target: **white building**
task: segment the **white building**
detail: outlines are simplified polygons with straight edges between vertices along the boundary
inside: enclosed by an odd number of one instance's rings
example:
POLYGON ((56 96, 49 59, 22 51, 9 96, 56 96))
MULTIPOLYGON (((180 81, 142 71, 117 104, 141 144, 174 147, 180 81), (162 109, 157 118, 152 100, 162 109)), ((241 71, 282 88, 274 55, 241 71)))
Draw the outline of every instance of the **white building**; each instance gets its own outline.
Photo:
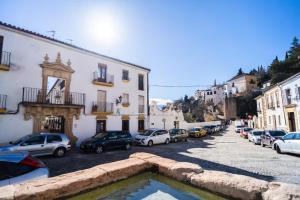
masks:
POLYGON ((174 106, 172 103, 168 103, 164 109, 160 109, 155 101, 152 101, 150 105, 150 127, 153 128, 157 128, 164 129, 168 130, 174 128, 186 128, 186 122, 184 121, 184 117, 182 111, 174 106))
POLYGON ((287 123, 288 129, 288 131, 300 131, 300 73, 298 73, 293 76, 281 82, 280 85, 282 96, 284 115, 287 123))
POLYGON ((150 70, 144 67, 133 64, 100 54, 13 26, 0 22, 0 119, 0 143, 10 141, 21 137, 27 134, 44 131, 57 132, 63 132, 71 138, 73 142, 82 140, 99 132, 107 130, 129 130, 132 134, 149 127, 148 116, 148 78, 150 70))
POLYGON ((213 85, 215 86, 211 86, 209 89, 203 90, 197 90, 195 93, 195 98, 198 99, 200 99, 199 98, 203 100, 207 103, 208 102, 213 102, 215 106, 216 105, 222 102, 223 102, 224 98, 225 98, 224 85, 213 85))

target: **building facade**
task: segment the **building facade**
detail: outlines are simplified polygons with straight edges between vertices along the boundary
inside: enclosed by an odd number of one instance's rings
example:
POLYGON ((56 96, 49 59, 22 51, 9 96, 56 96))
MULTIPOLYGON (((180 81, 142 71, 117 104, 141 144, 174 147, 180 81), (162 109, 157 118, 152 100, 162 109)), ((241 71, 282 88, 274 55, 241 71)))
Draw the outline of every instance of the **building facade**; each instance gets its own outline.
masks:
POLYGON ((285 118, 287 123, 287 127, 288 131, 292 132, 296 131, 300 131, 300 73, 298 73, 293 76, 285 80, 280 84, 282 95, 283 105, 285 118))
POLYGON ((270 87, 266 90, 263 92, 264 102, 265 118, 266 124, 264 128, 267 129, 280 129, 285 130, 287 129, 286 122, 283 109, 282 95, 281 94, 280 84, 277 84, 270 87))
POLYGON ((101 132, 108 130, 127 130, 135 134, 149 127, 148 101, 149 97, 148 79, 150 70, 146 68, 87 50, 35 33, 6 24, 0 22, 0 132, 0 143, 16 139, 28 134, 46 131, 51 132, 64 132, 74 143, 101 132))

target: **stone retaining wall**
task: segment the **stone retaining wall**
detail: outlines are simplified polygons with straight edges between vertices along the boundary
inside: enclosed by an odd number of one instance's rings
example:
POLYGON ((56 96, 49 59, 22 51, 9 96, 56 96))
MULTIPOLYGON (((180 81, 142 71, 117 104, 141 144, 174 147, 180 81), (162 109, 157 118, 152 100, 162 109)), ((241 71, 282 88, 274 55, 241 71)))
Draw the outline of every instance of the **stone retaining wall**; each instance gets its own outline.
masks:
POLYGON ((91 168, 70 173, 46 179, 32 181, 21 184, 12 185, 4 187, 0 187, 0 199, 26 199, 30 200, 41 199, 54 199, 61 198, 79 193, 95 187, 102 186, 120 180, 125 179, 145 171, 155 170, 159 173, 177 180, 186 182, 198 187, 226 196, 237 199, 254 200, 258 199, 269 200, 300 199, 300 186, 291 184, 269 182, 241 175, 232 174, 218 171, 203 171, 199 165, 185 162, 179 162, 147 153, 136 153, 131 155, 129 159, 96 166, 91 168))

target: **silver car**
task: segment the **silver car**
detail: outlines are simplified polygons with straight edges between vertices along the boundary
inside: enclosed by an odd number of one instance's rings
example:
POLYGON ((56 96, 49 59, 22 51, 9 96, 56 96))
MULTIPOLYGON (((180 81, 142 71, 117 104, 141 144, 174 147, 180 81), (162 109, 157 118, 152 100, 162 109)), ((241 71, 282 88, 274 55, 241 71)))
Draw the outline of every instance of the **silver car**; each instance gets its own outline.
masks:
POLYGON ((248 133, 248 138, 249 142, 253 142, 255 144, 260 144, 261 142, 261 135, 262 135, 264 131, 262 130, 253 130, 248 133))
POLYGON ((53 133, 40 133, 38 134, 31 134, 23 137, 4 146, 0 147, 0 152, 7 151, 15 152, 24 151, 28 151, 31 155, 35 156, 48 155, 54 155, 58 157, 63 157, 67 151, 71 149, 70 141, 65 134, 53 133))
POLYGON ((49 171, 45 164, 38 159, 33 157, 27 152, 0 152, 0 187, 12 184, 21 183, 27 181, 36 179, 47 178, 49 175, 49 171))

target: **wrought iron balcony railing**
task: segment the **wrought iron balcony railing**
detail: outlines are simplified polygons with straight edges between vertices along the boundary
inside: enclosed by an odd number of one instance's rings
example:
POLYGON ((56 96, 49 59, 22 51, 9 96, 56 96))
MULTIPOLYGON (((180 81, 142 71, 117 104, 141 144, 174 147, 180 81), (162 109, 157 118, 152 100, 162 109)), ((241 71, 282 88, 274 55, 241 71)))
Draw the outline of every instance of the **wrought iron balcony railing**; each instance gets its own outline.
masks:
POLYGON ((1 94, 0 95, 0 109, 4 109, 5 111, 6 107, 7 95, 1 94))
POLYGON ((114 83, 114 76, 112 75, 107 74, 104 76, 102 76, 98 73, 100 72, 95 71, 93 74, 93 83, 103 85, 112 86, 114 83))
POLYGON ((113 105, 114 105, 113 103, 105 102, 93 102, 92 109, 92 113, 99 113, 97 112, 106 113, 113 113, 113 105))
POLYGON ((40 104, 50 104, 65 105, 84 106, 85 104, 85 94, 83 93, 79 93, 69 92, 58 90, 52 90, 48 91, 44 89, 43 89, 25 87, 23 88, 22 101, 23 103, 40 104))
POLYGON ((10 68, 10 60, 11 54, 10 52, 0 51, 0 69, 7 70, 11 69, 10 68))

